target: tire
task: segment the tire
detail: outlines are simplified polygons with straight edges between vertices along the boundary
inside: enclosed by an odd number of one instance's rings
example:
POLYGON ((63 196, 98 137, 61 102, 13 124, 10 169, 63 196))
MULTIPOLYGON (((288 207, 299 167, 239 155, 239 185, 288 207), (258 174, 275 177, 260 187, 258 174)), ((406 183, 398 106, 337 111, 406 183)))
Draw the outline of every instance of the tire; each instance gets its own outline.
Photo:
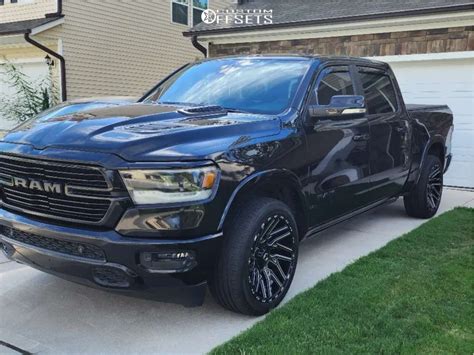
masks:
POLYGON ((409 195, 404 196, 404 204, 406 212, 410 216, 418 218, 430 218, 436 214, 441 200, 443 187, 443 165, 439 157, 432 155, 428 155, 418 182, 409 195))
POLYGON ((277 306, 285 296, 291 284, 296 268, 298 253, 298 234, 295 220, 288 206, 277 200, 263 197, 248 201, 235 209, 230 221, 224 229, 224 240, 222 250, 215 270, 209 282, 211 292, 218 303, 232 311, 249 315, 261 315, 266 313, 277 306))

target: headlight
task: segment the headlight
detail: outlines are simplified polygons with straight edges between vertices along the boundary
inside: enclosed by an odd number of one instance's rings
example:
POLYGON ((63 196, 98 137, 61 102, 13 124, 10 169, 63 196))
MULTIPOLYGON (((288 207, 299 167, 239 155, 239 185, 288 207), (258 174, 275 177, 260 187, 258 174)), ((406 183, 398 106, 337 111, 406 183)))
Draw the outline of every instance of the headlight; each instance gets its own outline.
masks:
POLYGON ((128 170, 120 171, 120 174, 135 204, 167 204, 185 202, 192 202, 206 200, 211 196, 217 187, 217 183, 218 171, 216 167, 210 166, 188 169, 152 170, 128 170))

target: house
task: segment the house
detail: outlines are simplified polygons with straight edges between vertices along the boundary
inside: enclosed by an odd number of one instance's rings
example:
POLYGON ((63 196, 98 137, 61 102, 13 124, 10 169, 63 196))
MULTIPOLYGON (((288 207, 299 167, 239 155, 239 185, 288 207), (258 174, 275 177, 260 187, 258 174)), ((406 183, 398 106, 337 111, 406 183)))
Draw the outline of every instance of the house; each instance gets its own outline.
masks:
MULTIPOLYGON (((140 0, 136 1, 66 0, 0 0, 0 64, 5 59, 19 66, 24 73, 33 79, 43 78, 52 70, 57 82, 62 100, 101 96, 139 96, 162 78, 178 67, 199 57, 189 40, 183 38, 182 32, 201 21, 201 13, 209 6, 225 6, 226 0, 140 0)), ((14 95, 14 90, 7 84, 0 80, 0 95, 14 95)), ((12 127, 16 123, 0 119, 0 130, 12 127)))
POLYGON ((453 136, 453 163, 445 178, 445 184, 474 188, 474 0, 400 0, 396 1, 376 0, 319 0, 315 1, 299 0, 244 0, 230 8, 241 13, 265 10, 272 12, 272 23, 258 24, 253 21, 230 21, 228 13, 226 20, 202 23, 183 33, 194 39, 195 44, 207 49, 210 57, 240 54, 281 53, 292 53, 360 56, 378 59, 389 63, 395 72, 407 103, 448 104, 454 113, 455 128, 453 136))

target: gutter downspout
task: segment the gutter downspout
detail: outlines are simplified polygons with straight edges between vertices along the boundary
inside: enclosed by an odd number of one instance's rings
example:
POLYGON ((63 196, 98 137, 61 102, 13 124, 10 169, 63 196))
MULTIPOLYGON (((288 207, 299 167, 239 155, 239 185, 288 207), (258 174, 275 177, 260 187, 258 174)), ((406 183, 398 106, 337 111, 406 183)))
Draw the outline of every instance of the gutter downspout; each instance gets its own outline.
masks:
POLYGON ((42 50, 47 53, 56 58, 60 61, 60 70, 61 92, 61 101, 63 102, 67 100, 66 74, 66 70, 65 61, 64 57, 34 40, 30 37, 30 33, 25 33, 24 36, 25 41, 42 50))
POLYGON ((206 59, 207 56, 207 50, 204 46, 199 43, 196 35, 193 35, 191 39, 192 45, 203 54, 206 59))

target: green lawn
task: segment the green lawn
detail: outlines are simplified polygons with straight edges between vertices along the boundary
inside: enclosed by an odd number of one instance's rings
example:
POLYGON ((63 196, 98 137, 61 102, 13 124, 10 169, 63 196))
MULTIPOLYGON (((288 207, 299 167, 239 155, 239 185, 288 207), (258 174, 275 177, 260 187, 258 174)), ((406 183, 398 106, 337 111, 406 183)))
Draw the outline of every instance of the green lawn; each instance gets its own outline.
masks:
POLYGON ((385 353, 474 354, 474 209, 458 208, 430 221, 379 250, 357 261, 342 271, 332 275, 309 290, 299 295, 282 307, 272 312, 262 321, 232 340, 213 350, 213 353, 264 353, 271 354, 316 353, 320 354, 385 353))

